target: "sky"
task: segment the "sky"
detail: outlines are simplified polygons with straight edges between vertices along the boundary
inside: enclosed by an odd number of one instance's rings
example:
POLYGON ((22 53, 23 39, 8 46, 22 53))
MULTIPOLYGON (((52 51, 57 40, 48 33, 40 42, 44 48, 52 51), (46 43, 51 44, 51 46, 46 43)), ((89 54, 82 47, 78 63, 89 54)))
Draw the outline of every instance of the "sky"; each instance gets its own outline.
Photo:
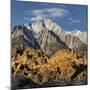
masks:
POLYGON ((80 5, 68 4, 52 3, 41 2, 21 1, 12 0, 11 9, 11 27, 15 27, 13 26, 18 25, 26 23, 30 23, 34 22, 38 20, 43 20, 45 18, 50 18, 56 23, 62 27, 63 29, 68 31, 79 30, 85 32, 83 31, 87 31, 87 6, 85 5, 80 5))

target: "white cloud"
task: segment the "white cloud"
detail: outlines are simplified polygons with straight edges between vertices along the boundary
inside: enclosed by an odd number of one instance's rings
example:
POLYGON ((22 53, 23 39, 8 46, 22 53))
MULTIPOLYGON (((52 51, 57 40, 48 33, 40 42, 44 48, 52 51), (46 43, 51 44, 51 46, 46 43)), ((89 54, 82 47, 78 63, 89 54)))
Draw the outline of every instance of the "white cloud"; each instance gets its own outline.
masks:
POLYGON ((68 13, 69 15, 69 11, 65 9, 59 8, 52 8, 48 9, 45 9, 45 11, 49 13, 54 17, 63 17, 67 15, 68 13))
POLYGON ((24 20, 30 21, 32 19, 25 17, 24 16, 24 20))
POLYGON ((32 13, 34 15, 40 15, 44 14, 44 10, 33 10, 32 13))
POLYGON ((38 20, 49 17, 51 18, 58 17, 63 17, 69 14, 69 11, 65 9, 61 8, 48 8, 44 9, 36 9, 32 11, 30 10, 31 11, 27 10, 26 12, 32 14, 34 16, 30 19, 33 20, 38 20))
POLYGON ((35 16, 37 17, 33 17, 32 16, 31 21, 39 20, 42 20, 44 18, 41 16, 35 16))
POLYGON ((68 18, 69 24, 76 23, 80 23, 80 20, 71 18, 68 18))

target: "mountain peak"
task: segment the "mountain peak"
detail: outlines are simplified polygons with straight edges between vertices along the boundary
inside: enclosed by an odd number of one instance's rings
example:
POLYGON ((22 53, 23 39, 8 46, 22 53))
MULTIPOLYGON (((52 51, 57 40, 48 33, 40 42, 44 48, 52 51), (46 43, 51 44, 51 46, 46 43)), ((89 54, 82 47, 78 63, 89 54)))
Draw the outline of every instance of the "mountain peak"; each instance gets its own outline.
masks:
POLYGON ((77 37, 85 44, 87 44, 87 32, 82 32, 79 30, 72 30, 74 31, 69 31, 65 33, 67 34, 71 34, 69 35, 77 37))
POLYGON ((43 19, 44 23, 45 21, 49 23, 53 23, 53 20, 50 18, 47 18, 43 19))

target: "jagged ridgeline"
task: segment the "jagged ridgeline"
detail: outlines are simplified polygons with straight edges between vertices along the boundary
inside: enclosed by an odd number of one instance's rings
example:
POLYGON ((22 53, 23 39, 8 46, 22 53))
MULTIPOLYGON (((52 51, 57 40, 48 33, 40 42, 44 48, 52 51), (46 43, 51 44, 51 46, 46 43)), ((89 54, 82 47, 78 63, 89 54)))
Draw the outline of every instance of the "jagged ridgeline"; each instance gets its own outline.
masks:
POLYGON ((68 48, 73 49, 83 56, 87 57, 86 56, 87 48, 87 32, 83 32, 77 31, 68 32, 64 30, 62 30, 64 29, 55 23, 50 19, 45 19, 43 20, 37 21, 33 23, 26 24, 20 25, 18 25, 13 28, 11 37, 12 39, 12 49, 13 47, 16 48, 21 49, 29 47, 41 49, 46 55, 51 55, 55 53, 57 51, 62 49, 66 49, 68 48))
POLYGON ((11 37, 12 43, 12 86, 14 89, 19 88, 26 88, 50 86, 56 86, 75 85, 80 85, 87 84, 87 32, 73 31, 69 32, 69 31, 62 30, 64 29, 58 25, 50 19, 46 19, 38 21, 32 23, 20 25, 18 25, 13 28, 12 29, 11 37), (26 83, 21 83, 24 82, 26 83))

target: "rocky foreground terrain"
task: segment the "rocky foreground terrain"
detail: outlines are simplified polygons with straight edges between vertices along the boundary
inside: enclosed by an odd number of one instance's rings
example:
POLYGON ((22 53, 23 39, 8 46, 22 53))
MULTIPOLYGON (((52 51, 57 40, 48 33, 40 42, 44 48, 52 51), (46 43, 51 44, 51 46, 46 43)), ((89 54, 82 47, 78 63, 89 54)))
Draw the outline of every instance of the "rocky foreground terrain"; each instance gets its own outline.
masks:
POLYGON ((87 84, 87 60, 83 58, 73 51, 74 50, 68 49, 60 50, 50 57, 46 56, 41 50, 30 48, 28 48, 24 50, 19 51, 14 48, 13 50, 12 63, 12 86, 14 89, 17 88, 28 88, 39 87, 54 86, 58 86, 75 85, 82 85, 87 84), (18 54, 16 53, 19 52, 18 54))
POLYGON ((79 85, 83 85, 87 84, 87 32, 75 31, 69 32, 71 31, 65 31, 65 30, 50 19, 43 19, 45 20, 37 21, 32 23, 20 25, 18 25, 13 28, 12 29, 11 35, 12 45, 12 69, 12 89, 31 88, 57 86, 79 85))

